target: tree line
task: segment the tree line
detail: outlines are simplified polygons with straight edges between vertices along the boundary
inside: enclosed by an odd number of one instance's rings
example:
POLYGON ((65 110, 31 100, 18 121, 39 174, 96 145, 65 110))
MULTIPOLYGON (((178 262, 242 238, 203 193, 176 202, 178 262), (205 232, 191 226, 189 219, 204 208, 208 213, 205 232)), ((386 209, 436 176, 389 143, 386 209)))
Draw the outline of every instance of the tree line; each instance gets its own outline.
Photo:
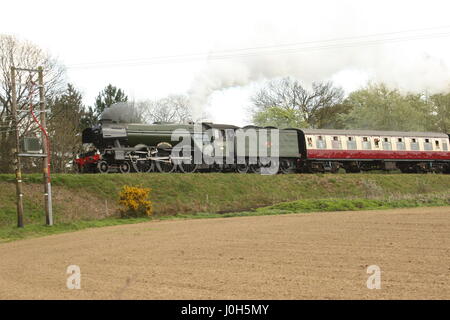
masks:
POLYGON ((313 83, 310 89, 302 85, 300 81, 290 78, 270 80, 252 96, 252 120, 256 125, 267 126, 309 128, 350 129, 362 129, 404 131, 430 131, 450 133, 450 93, 441 93, 429 95, 426 91, 419 93, 404 93, 397 89, 392 89, 381 83, 369 83, 364 87, 349 94, 346 98, 342 89, 335 86, 330 82, 313 83))
MULTIPOLYGON (((364 87, 346 95, 342 89, 331 82, 317 82, 309 86, 304 85, 300 80, 288 78, 269 80, 251 95, 250 115, 253 123, 260 126, 275 126, 281 128, 311 128, 362 129, 408 131, 423 131, 450 132, 450 93, 429 94, 425 93, 406 93, 388 87, 381 83, 369 83, 364 87)), ((63 66, 49 54, 30 42, 19 40, 12 36, 0 35, 0 172, 13 172, 13 160, 14 134, 12 130, 10 66, 32 69, 43 65, 45 72, 45 95, 48 111, 47 125, 52 147, 52 171, 67 172, 72 159, 81 149, 81 131, 96 124, 105 110, 116 103, 125 103, 133 109, 131 121, 144 123, 163 122, 181 123, 193 120, 188 96, 182 94, 172 95, 159 99, 139 101, 130 101, 125 91, 111 84, 101 90, 91 105, 85 105, 81 93, 74 84, 67 83, 63 66)), ((17 87, 19 125, 21 136, 38 136, 40 131, 29 115, 29 103, 37 104, 37 100, 29 101, 31 88, 27 85, 34 75, 19 71, 16 79, 17 87)), ((28 171, 40 171, 40 160, 24 159, 23 164, 28 171)))

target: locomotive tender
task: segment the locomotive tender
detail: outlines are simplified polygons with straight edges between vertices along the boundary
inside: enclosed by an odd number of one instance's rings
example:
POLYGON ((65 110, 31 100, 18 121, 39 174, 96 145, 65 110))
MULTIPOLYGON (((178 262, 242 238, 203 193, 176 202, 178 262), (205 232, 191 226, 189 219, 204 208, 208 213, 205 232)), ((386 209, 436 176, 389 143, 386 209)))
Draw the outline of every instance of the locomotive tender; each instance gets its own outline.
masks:
POLYGON ((347 172, 356 172, 374 170, 399 170, 406 173, 423 173, 427 172, 450 173, 450 143, 448 134, 427 132, 408 132, 359 130, 303 129, 248 126, 241 128, 231 125, 207 123, 189 124, 158 123, 152 124, 120 124, 105 120, 98 125, 84 130, 82 134, 82 143, 91 145, 91 151, 77 156, 74 163, 80 172, 119 172, 123 173, 156 171, 163 172, 179 171, 188 173, 198 171, 218 172, 223 171, 250 172, 259 173, 270 167, 269 173, 320 172, 337 172, 341 167, 347 172), (182 143, 183 138, 188 138, 191 151, 187 154, 174 155, 173 150, 182 143), (247 139, 243 152, 239 153, 236 146, 239 139, 239 133, 243 133, 247 139), (207 157, 199 162, 194 160, 196 150, 207 157), (174 139, 173 133, 180 130, 185 133, 174 139), (262 147, 266 147, 268 154, 259 152, 262 147), (208 156, 212 157, 213 161, 206 161, 208 156))

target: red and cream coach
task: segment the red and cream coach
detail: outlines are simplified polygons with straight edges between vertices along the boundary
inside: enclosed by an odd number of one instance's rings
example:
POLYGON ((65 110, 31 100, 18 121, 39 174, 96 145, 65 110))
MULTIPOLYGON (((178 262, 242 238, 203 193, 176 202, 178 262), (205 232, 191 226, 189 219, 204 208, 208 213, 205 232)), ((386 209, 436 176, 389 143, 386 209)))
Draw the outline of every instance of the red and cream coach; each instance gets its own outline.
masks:
POLYGON ((339 168, 343 168, 348 172, 356 172, 370 170, 392 170, 399 169, 403 172, 450 172, 449 135, 441 133, 423 132, 370 131, 364 130, 305 129, 300 130, 304 136, 304 146, 302 146, 303 160, 301 161, 302 171, 315 171, 322 172, 327 171, 336 172, 339 168))

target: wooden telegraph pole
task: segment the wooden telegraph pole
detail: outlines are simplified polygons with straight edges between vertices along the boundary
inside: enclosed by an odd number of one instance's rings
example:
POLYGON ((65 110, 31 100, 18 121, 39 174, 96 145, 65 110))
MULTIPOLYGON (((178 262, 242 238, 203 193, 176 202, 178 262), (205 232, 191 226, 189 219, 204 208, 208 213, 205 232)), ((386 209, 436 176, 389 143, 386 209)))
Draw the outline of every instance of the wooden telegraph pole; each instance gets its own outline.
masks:
POLYGON ((46 223, 47 225, 51 226, 53 225, 52 204, 51 185, 50 176, 50 150, 48 138, 46 131, 46 112, 45 108, 46 106, 44 85, 43 76, 43 68, 38 66, 38 78, 39 94, 40 116, 40 122, 44 132, 42 132, 43 139, 43 149, 44 155, 42 164, 43 170, 44 196, 45 205, 46 223))
MULTIPOLYGON (((52 204, 50 174, 50 149, 48 135, 46 128, 46 106, 44 85, 43 76, 43 68, 39 66, 38 70, 12 67, 11 68, 12 105, 13 122, 15 133, 15 143, 16 147, 13 151, 15 162, 17 203, 18 227, 23 227, 23 204, 22 181, 20 157, 43 157, 43 173, 44 193, 46 224, 50 226, 53 226, 52 204), (31 73, 38 72, 39 99, 40 111, 40 120, 39 122, 33 112, 32 101, 30 101, 30 111, 34 120, 40 127, 43 144, 43 154, 23 153, 19 153, 20 147, 20 141, 17 117, 17 103, 16 80, 16 71, 27 71, 31 73)), ((32 89, 30 86, 30 99, 32 94, 32 89)), ((30 75, 30 81, 32 80, 30 75)))
POLYGON ((13 123, 15 134, 15 148, 13 148, 14 159, 15 165, 16 185, 17 205, 17 209, 18 227, 23 229, 23 200, 22 183, 21 164, 19 154, 20 147, 19 132, 17 116, 17 101, 16 82, 16 78, 15 67, 11 67, 11 80, 12 102, 12 108, 11 108, 13 119, 13 123))

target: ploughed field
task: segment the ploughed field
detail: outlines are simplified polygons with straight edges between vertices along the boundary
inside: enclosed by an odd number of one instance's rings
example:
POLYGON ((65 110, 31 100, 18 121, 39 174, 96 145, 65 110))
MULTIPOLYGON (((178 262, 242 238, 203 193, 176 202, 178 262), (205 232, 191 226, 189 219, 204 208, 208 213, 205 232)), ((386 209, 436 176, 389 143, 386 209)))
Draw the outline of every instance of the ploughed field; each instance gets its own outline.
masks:
POLYGON ((208 219, 154 221, 138 224, 100 228, 0 244, 0 298, 89 299, 117 298, 128 299, 336 299, 346 298, 355 299, 450 299, 450 206, 365 211, 312 213, 208 219), (81 270, 81 290, 69 290, 66 286, 68 265, 78 265, 81 270), (369 276, 367 269, 371 264, 381 267, 381 289, 368 290, 366 283, 369 276))

